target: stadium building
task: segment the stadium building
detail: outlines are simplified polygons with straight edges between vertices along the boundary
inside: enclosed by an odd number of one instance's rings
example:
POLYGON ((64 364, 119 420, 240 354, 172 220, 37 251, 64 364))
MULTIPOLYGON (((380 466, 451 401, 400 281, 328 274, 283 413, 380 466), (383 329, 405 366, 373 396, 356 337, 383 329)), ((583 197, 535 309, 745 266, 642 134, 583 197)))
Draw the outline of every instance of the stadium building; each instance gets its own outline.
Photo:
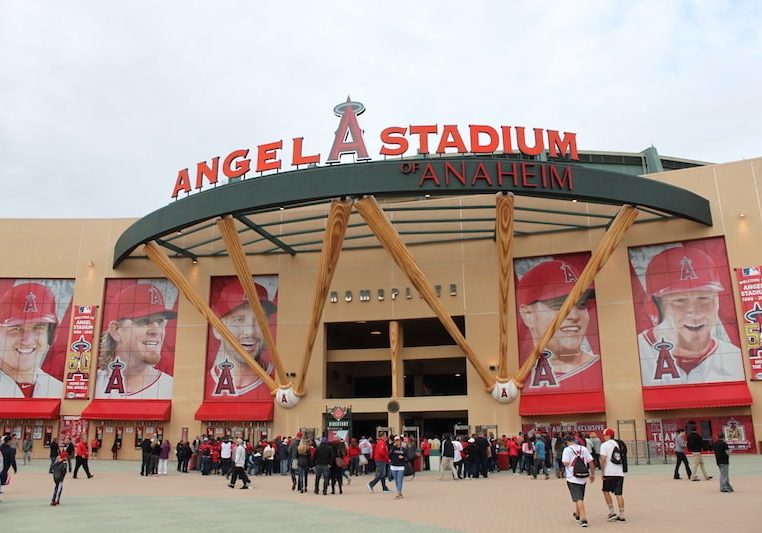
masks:
POLYGON ((762 435, 762 358, 758 355, 762 309, 762 259, 755 244, 762 225, 758 177, 762 175, 762 159, 717 164, 660 156, 653 146, 639 153, 577 151, 575 134, 507 126, 430 126, 390 127, 381 132, 382 157, 371 161, 359 127, 362 104, 347 101, 334 109, 341 120, 328 159, 306 154, 302 139, 293 139, 290 162, 281 156, 282 140, 235 152, 178 171, 169 205, 138 220, 4 220, 0 244, 8 252, 0 268, 0 423, 5 433, 34 436, 36 456, 45 457, 52 436, 97 437, 107 451, 118 440, 121 458, 139 458, 138 441, 157 432, 174 443, 204 434, 255 439, 302 432, 360 436, 388 430, 428 436, 483 431, 501 435, 534 428, 600 430, 614 426, 625 439, 638 442, 640 456, 652 457, 669 448, 676 429, 693 420, 707 440, 723 429, 736 450, 757 453, 755 435, 762 435))

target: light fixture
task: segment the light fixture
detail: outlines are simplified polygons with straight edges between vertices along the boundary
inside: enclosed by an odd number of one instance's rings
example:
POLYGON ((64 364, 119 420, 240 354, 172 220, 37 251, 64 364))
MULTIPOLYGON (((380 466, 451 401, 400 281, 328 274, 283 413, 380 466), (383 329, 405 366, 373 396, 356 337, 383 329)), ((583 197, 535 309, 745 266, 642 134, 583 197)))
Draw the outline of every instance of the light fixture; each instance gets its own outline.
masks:
POLYGON ((425 198, 428 199, 430 199, 431 195, 429 194, 425 194, 425 198))
POLYGON ((197 264, 198 262, 198 261, 195 257, 192 261, 193 264, 197 264))
POLYGON ((579 201, 576 199, 577 198, 571 200, 572 203, 576 203, 579 201))
POLYGON ((93 267, 95 265, 93 261, 91 260, 88 261, 88 266, 91 267, 93 267))
POLYGON ((461 377, 461 374, 460 373, 456 373, 455 376, 456 377, 461 377))
POLYGON ((381 331, 377 330, 374 330, 369 332, 371 333, 369 334, 374 335, 381 335, 381 331))
POLYGON ((740 218, 745 218, 746 215, 745 214, 743 211, 739 211, 738 216, 740 218))

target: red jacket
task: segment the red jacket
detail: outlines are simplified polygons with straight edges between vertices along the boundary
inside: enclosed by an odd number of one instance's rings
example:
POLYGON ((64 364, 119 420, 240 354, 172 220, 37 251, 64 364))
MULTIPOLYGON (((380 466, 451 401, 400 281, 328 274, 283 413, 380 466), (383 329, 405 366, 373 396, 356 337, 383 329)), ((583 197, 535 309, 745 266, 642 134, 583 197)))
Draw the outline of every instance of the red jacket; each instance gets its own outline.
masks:
POLYGON ((388 451, 387 444, 385 439, 378 439, 374 447, 373 452, 373 459, 377 462, 385 463, 389 463, 389 456, 388 451))
POLYGON ((82 441, 79 441, 75 446, 75 455, 83 458, 87 458, 89 457, 89 453, 88 448, 86 443, 82 441))

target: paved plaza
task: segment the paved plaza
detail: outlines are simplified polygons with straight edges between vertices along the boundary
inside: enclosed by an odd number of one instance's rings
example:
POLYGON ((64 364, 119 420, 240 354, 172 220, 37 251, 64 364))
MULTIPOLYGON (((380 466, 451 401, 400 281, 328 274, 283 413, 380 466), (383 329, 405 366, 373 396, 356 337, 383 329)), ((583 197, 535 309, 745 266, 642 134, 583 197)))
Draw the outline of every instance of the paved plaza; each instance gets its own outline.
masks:
MULTIPOLYGON (((571 517, 572 505, 564 481, 553 478, 547 481, 500 472, 485 480, 439 481, 435 473, 422 472, 404 486, 405 499, 396 501, 393 494, 382 494, 378 485, 374 494, 369 494, 366 486, 369 476, 354 477, 342 496, 292 493, 289 476, 253 477, 252 490, 229 489, 224 478, 193 473, 183 474, 171 470, 169 476, 140 477, 140 462, 91 460, 92 479, 66 477, 61 506, 49 506, 53 483, 45 460, 36 460, 30 465, 19 465, 19 472, 0 496, 0 532, 100 531, 117 532, 227 530, 287 533, 301 531, 313 533, 331 531, 394 532, 419 533, 441 531, 479 532, 510 531, 534 532, 579 530, 571 517)), ((586 498, 590 528, 609 531, 622 529, 628 532, 680 531, 693 532, 708 531, 760 532, 758 511, 762 501, 762 455, 732 456, 731 461, 731 481, 736 491, 732 494, 720 493, 713 456, 705 457, 713 480, 697 482, 672 479, 672 465, 659 464, 632 466, 625 485, 627 523, 606 523, 607 510, 600 492, 600 478, 588 490, 586 498)))

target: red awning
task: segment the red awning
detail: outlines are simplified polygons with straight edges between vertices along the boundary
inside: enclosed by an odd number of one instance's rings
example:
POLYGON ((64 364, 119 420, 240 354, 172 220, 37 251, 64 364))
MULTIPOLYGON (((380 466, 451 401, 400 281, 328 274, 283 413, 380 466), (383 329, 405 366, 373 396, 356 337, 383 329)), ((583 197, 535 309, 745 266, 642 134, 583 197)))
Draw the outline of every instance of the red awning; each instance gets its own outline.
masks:
POLYGON ((714 407, 750 406, 753 402, 746 382, 732 382, 730 383, 715 383, 688 385, 680 385, 653 387, 643 387, 644 410, 649 411, 680 409, 714 407))
POLYGON ((94 400, 83 410, 81 415, 83 419, 118 420, 148 420, 165 421, 170 420, 171 404, 171 400, 117 400, 106 399, 102 400, 94 400))
POLYGON ((603 391, 594 391, 592 392, 572 392, 566 393, 521 395, 520 399, 519 412, 521 416, 554 415, 561 414, 588 413, 605 413, 605 401, 603 391))
POLYGON ((58 418, 60 409, 61 399, 16 398, 10 399, 0 399, 0 418, 21 419, 53 419, 58 418))
POLYGON ((234 401, 216 402, 203 402, 195 414, 194 419, 204 421, 273 421, 273 415, 274 405, 272 401, 266 402, 238 402, 234 401))

